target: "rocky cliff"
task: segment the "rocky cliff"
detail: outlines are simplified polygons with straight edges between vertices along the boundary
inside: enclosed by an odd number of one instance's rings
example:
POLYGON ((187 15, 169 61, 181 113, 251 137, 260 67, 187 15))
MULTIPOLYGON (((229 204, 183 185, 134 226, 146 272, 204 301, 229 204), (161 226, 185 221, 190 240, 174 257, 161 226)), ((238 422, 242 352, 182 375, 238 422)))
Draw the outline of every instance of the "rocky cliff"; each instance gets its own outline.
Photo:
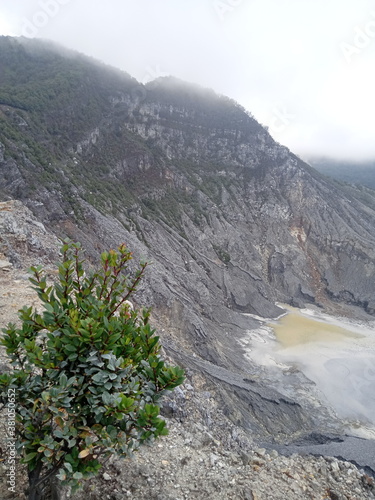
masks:
POLYGON ((205 375, 215 386, 224 411, 235 421, 263 438, 280 441, 309 432, 325 422, 310 418, 308 404, 304 407, 257 381, 260 372, 245 360, 239 342, 245 331, 258 326, 257 317, 276 317, 283 311, 275 302, 299 305, 312 303, 329 311, 344 311, 346 305, 358 306, 371 314, 375 313, 374 293, 375 289, 375 195, 370 189, 359 190, 327 179, 275 141, 251 115, 230 99, 172 78, 162 78, 143 86, 127 75, 70 52, 36 41, 1 37, 0 42, 0 191, 2 199, 14 198, 22 201, 39 221, 58 235, 80 240, 93 259, 100 250, 126 242, 136 255, 154 262, 138 297, 140 302, 153 306, 155 319, 164 330, 163 343, 171 356, 205 375))
MULTIPOLYGON (((112 458, 106 462, 99 476, 85 484, 82 490, 73 495, 65 487, 60 493, 61 499, 88 500, 153 499, 157 500, 188 499, 285 500, 314 499, 318 498, 352 500, 374 499, 375 485, 370 464, 374 469, 372 441, 330 437, 316 433, 310 435, 310 447, 298 441, 294 447, 279 447, 280 452, 261 447, 255 441, 262 425, 268 434, 284 434, 294 426, 304 427, 304 413, 299 405, 259 383, 259 379, 265 375, 254 370, 253 375, 241 376, 181 350, 179 345, 178 356, 187 366, 185 383, 164 400, 162 412, 171 433, 168 437, 142 449, 130 459, 112 458), (248 407, 247 414, 253 425, 257 422, 258 432, 249 432, 229 420, 227 408, 223 403, 226 393, 237 392, 237 416, 248 407), (346 456, 347 462, 329 455, 346 456), (320 454, 320 457, 303 455, 306 453, 320 454)), ((16 320, 16 311, 25 304, 39 307, 35 291, 28 285, 26 266, 43 264, 50 280, 54 275, 59 243, 54 235, 19 201, 0 202, 0 307, 2 324, 16 320)), ((24 500, 23 490, 27 487, 27 475, 24 466, 17 462, 17 493, 10 492, 7 487, 7 466, 3 459, 0 463, 0 497, 4 500, 24 500)), ((0 371, 9 370, 9 364, 2 347, 0 353, 0 371)), ((163 331, 161 337, 171 355, 176 359, 176 350, 167 340, 163 331)), ((6 432, 0 432, 0 448, 7 449, 6 432)), ((0 429, 6 425, 6 411, 0 409, 0 429)), ((311 408, 310 414, 321 415, 322 409, 318 413, 311 408)))

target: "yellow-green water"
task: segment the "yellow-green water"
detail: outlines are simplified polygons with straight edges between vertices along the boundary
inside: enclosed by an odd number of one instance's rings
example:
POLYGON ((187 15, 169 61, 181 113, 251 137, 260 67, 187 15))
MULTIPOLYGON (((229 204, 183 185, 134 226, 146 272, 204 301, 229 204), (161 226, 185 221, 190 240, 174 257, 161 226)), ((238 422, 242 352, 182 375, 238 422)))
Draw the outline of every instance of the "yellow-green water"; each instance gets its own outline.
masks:
POLYGON ((277 339, 284 348, 292 347, 304 344, 322 342, 340 342, 347 339, 361 338, 361 335, 335 324, 331 324, 327 322, 304 316, 297 310, 288 307, 289 312, 278 321, 267 326, 272 326, 277 339))
MULTIPOLYGON (((356 436, 375 438, 375 322, 347 320, 326 315, 317 311, 296 309, 289 306, 281 306, 288 311, 286 315, 263 326, 257 331, 249 331, 248 351, 247 355, 252 362, 270 368, 276 384, 289 394, 294 394, 295 388, 293 376, 289 385, 289 366, 297 367, 310 381, 314 382, 312 397, 317 394, 318 400, 333 410, 356 436)), ((311 391, 311 386, 306 385, 304 390, 311 391)))

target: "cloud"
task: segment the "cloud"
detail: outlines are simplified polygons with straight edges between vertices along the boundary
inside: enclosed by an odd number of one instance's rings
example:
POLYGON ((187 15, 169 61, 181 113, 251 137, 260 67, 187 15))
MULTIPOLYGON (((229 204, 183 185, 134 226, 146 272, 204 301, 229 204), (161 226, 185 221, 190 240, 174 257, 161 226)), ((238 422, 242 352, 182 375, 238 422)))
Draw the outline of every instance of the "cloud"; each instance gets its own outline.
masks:
POLYGON ((18 0, 0 8, 0 31, 20 34, 48 38, 92 56, 126 71, 142 82, 168 74, 209 87, 236 100, 254 114, 260 122, 270 127, 274 137, 300 155, 332 155, 351 158, 375 157, 373 130, 375 74, 372 69, 375 52, 375 6, 372 0, 359 0, 351 3, 338 0, 324 1, 274 0, 168 0, 159 3, 152 0, 112 0, 108 2, 93 2, 89 0, 18 0))

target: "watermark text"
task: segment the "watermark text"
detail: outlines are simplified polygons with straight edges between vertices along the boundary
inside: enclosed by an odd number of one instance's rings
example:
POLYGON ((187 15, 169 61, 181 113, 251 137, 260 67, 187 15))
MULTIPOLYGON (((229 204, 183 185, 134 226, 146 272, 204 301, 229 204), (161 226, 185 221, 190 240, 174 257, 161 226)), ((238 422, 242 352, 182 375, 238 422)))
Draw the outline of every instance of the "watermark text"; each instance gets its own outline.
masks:
POLYGON ((354 29, 354 36, 350 43, 346 42, 341 42, 340 48, 344 57, 349 64, 352 60, 353 56, 357 55, 361 53, 363 49, 367 48, 370 44, 375 36, 375 11, 370 13, 371 19, 363 27, 355 26, 354 29))
POLYGON ((16 492, 16 434, 15 430, 16 422, 16 394, 15 389, 9 388, 8 391, 8 399, 6 407, 7 408, 6 419, 6 458, 5 464, 6 470, 7 485, 9 491, 16 492))
POLYGON ((70 0, 39 0, 38 4, 41 10, 37 10, 33 15, 28 18, 24 17, 22 20, 21 32, 24 37, 31 38, 36 37, 40 29, 45 27, 49 22, 50 20, 58 15, 60 11, 62 6, 66 5, 72 1, 70 0))
POLYGON ((213 2, 213 6, 218 17, 222 20, 224 19, 226 15, 233 12, 237 6, 238 6, 244 1, 242 0, 214 0, 213 2))

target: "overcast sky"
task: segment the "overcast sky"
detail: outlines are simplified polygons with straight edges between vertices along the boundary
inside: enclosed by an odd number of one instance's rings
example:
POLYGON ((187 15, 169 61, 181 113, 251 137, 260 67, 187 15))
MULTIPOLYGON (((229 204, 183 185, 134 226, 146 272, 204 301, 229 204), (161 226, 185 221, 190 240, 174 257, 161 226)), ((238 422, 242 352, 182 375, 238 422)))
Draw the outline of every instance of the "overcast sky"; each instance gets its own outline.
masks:
POLYGON ((375 0, 83 0, 0 0, 0 34, 36 37, 51 39, 124 70, 144 83, 157 77, 170 74, 211 88, 238 101, 264 125, 268 125, 274 138, 304 158, 323 155, 352 159, 375 158, 375 0))

